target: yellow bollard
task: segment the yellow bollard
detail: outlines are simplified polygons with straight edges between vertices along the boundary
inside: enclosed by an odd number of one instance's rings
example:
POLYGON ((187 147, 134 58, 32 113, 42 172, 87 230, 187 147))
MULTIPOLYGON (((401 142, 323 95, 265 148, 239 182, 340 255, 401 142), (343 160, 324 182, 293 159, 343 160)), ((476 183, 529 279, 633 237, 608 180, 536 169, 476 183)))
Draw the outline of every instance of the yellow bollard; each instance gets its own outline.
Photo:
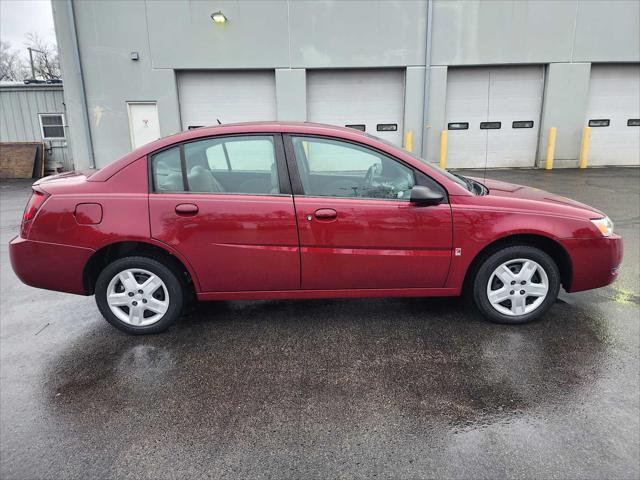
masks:
POLYGON ((556 127, 551 127, 549 131, 548 147, 547 150, 546 164, 545 169, 549 170, 553 169, 554 157, 556 138, 556 127))
POLYGON ((407 131, 405 135, 405 150, 409 152, 413 152, 413 140, 412 131, 407 131))
POLYGON ((586 126, 583 130, 580 158, 579 167, 582 169, 587 168, 589 148, 590 144, 590 140, 591 128, 586 126))
POLYGON ((440 144, 440 159, 439 164, 440 168, 444 169, 446 168, 447 150, 448 132, 444 129, 441 133, 440 144))

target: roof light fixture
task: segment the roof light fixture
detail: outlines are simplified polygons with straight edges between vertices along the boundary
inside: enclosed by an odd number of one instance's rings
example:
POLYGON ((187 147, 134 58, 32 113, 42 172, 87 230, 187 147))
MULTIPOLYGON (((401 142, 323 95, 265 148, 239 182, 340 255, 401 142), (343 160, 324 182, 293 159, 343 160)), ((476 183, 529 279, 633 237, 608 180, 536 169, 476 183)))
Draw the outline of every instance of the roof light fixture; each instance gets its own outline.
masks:
POLYGON ((220 11, 218 11, 211 14, 211 18, 213 22, 219 24, 223 24, 227 22, 228 20, 226 16, 220 11))

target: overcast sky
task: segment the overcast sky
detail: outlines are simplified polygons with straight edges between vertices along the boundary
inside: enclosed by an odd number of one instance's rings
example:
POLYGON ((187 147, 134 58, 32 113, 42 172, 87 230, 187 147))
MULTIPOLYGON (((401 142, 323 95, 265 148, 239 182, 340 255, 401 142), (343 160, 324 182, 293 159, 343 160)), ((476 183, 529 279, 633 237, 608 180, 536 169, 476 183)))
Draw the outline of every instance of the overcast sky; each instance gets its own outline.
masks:
POLYGON ((0 0, 0 37, 2 40, 10 43, 13 49, 20 50, 25 56, 28 55, 24 46, 24 37, 26 33, 35 32, 48 43, 55 44, 56 41, 50 0, 0 0))

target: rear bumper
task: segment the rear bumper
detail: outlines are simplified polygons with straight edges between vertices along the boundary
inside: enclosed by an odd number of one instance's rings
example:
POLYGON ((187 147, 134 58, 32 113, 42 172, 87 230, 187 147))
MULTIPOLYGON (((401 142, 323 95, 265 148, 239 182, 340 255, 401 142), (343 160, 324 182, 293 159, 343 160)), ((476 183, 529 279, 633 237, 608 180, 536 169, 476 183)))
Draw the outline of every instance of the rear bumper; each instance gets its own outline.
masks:
POLYGON ((13 270, 22 282, 33 287, 70 293, 85 295, 83 280, 84 267, 94 251, 90 249, 65 245, 27 240, 17 236, 9 244, 10 259, 13 270))
POLYGON ((616 280, 623 256, 623 242, 621 237, 615 236, 590 239, 568 239, 563 241, 564 246, 571 256, 572 264, 572 281, 568 292, 575 292, 603 287, 610 284, 616 280))

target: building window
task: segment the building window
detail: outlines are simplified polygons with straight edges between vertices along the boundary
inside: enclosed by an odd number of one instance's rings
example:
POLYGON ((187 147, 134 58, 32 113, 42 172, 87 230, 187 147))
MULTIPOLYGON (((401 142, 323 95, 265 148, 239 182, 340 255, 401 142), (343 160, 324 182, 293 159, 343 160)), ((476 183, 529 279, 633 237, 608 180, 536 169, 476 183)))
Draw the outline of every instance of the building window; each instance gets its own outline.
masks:
POLYGON ((512 128, 516 129, 521 128, 533 128, 534 126, 534 121, 514 121, 512 124, 512 128))
POLYGON ((452 123, 448 123, 448 130, 466 130, 470 127, 468 122, 454 122, 452 123))
POLYGON ((41 130, 41 133, 43 140, 58 140, 65 139, 64 120, 64 114, 39 114, 39 118, 41 130))
POLYGON ((481 122, 480 125, 480 129, 500 129, 501 127, 501 122, 481 122))
POLYGON ((609 127, 610 125, 610 120, 608 119, 593 119, 588 121, 590 122, 588 123, 589 127, 609 127))

